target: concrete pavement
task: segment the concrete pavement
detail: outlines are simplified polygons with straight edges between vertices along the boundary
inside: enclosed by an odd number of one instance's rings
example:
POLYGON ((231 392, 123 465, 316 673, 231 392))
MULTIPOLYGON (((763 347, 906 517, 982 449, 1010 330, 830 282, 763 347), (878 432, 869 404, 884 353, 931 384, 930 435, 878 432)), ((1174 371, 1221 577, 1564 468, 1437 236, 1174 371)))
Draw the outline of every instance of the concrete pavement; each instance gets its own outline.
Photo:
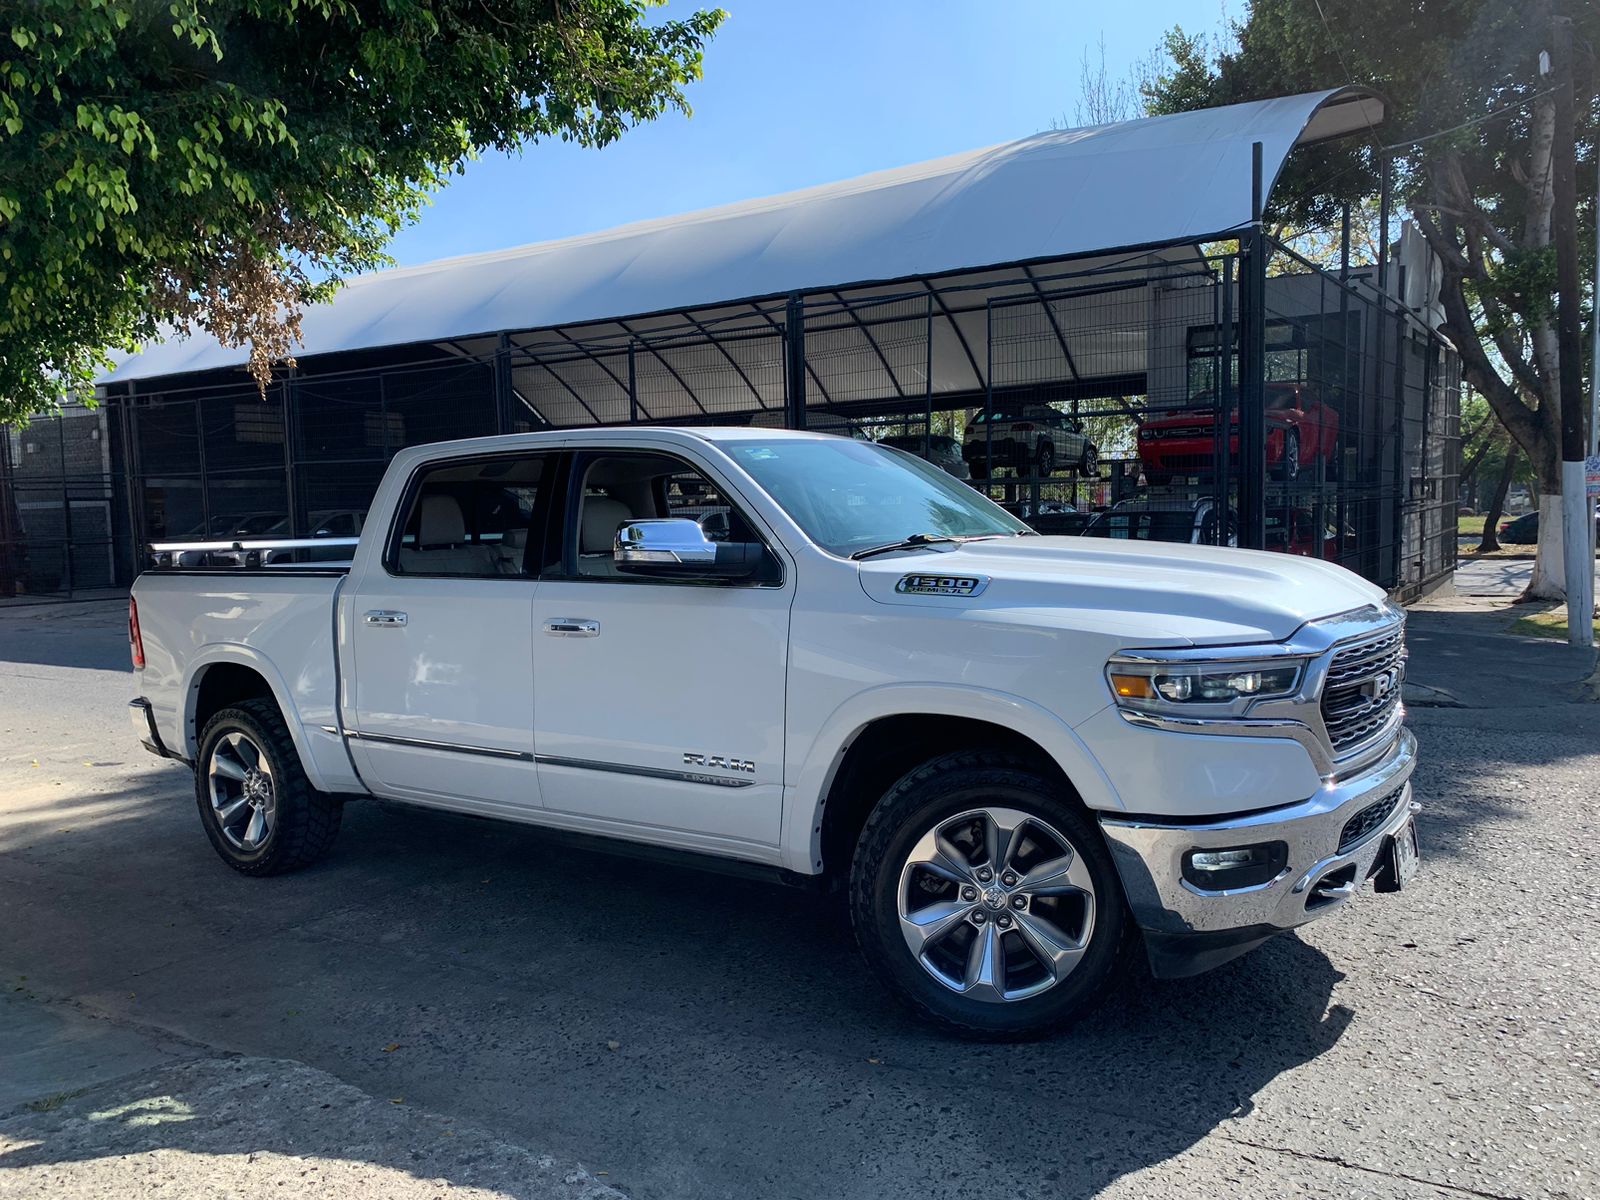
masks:
POLYGON ((274 1194, 389 1195, 437 1181, 520 1197, 541 1186, 615 1186, 633 1197, 1032 1197, 1306 1193, 1367 1197, 1590 1197, 1600 1190, 1600 1061, 1591 1044, 1600 1019, 1600 904, 1592 884, 1600 858, 1600 710, 1527 676, 1513 647, 1492 678, 1441 616, 1414 623, 1413 678, 1465 693, 1463 708, 1417 708, 1425 872, 1406 894, 1375 897, 1203 978, 1160 984, 1138 979, 1071 1034, 1028 1046, 953 1043, 904 1017, 864 977, 838 906, 821 897, 565 848, 535 831, 379 803, 351 804, 336 852, 319 867, 281 880, 245 880, 216 861, 199 828, 187 772, 144 755, 125 727, 129 680, 119 606, 0 613, 0 987, 35 1018, 0 1017, 23 1045, 0 1045, 0 1078, 14 1079, 52 1021, 91 1021, 124 1031, 49 1075, 50 1054, 35 1054, 0 1126, 0 1195, 256 1195, 250 1153, 263 1153, 274 1194), (510 1165, 500 1175, 477 1171, 494 1154, 510 1165), (483 1149, 452 1150, 464 1127, 483 1149))

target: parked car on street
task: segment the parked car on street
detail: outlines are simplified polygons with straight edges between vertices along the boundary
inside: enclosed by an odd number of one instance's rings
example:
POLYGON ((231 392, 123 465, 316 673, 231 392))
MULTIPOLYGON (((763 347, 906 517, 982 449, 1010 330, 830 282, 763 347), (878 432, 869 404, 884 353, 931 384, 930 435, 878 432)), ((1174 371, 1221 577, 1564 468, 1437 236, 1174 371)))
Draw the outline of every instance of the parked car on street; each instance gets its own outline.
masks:
MULTIPOLYGON (((1403 615, 1377 587, 1330 563, 1192 544, 1140 544, 1156 514, 1121 508, 1100 516, 1123 541, 1040 536, 971 488, 913 456, 852 439, 759 429, 638 427, 501 436, 402 449, 389 464, 349 564, 148 572, 137 579, 129 609, 135 735, 151 750, 193 766, 199 819, 217 855, 243 875, 271 876, 316 861, 331 849, 345 803, 371 797, 555 828, 608 845, 841 887, 868 966, 918 1013, 955 1031, 1002 1037, 1037 1035, 1079 1015, 1107 994, 1127 956, 1141 952, 1158 977, 1192 975, 1238 956, 1278 932, 1339 912, 1371 881, 1380 892, 1406 887, 1417 866, 1411 786, 1416 740, 1402 727, 1403 615), (689 514, 718 498, 715 536, 689 514)), ((607 903, 599 891, 564 898, 578 912, 607 903)))
POLYGON ((991 462, 994 468, 1009 468, 1026 477, 1049 477, 1059 466, 1084 476, 1094 472, 1098 463, 1098 450, 1071 417, 1044 404, 1016 410, 998 409, 988 414, 981 413, 968 424, 962 452, 973 479, 988 479, 991 462))
POLYGON ((947 435, 931 434, 926 438, 926 448, 923 434, 889 436, 881 439, 878 443, 924 458, 956 478, 965 480, 971 477, 969 469, 963 457, 960 440, 947 435))
MULTIPOLYGON (((1516 518, 1503 521, 1497 533, 1498 541, 1511 544, 1536 544, 1538 540, 1539 518, 1540 514, 1537 508, 1516 518)), ((1594 512, 1597 540, 1600 540, 1600 504, 1596 504, 1594 512)))
MULTIPOLYGON (((1269 472, 1277 479, 1296 480, 1306 467, 1322 460, 1326 479, 1337 480, 1340 468, 1338 448, 1339 414, 1320 400, 1311 386, 1295 383, 1271 382, 1266 387, 1266 455, 1269 472)), ((1206 476, 1215 470, 1217 405, 1212 392, 1195 396, 1195 408, 1147 420, 1140 426, 1137 442, 1146 480, 1152 486, 1166 485, 1176 476, 1206 476)), ((1237 464, 1239 409, 1234 406, 1229 421, 1229 456, 1237 464)))

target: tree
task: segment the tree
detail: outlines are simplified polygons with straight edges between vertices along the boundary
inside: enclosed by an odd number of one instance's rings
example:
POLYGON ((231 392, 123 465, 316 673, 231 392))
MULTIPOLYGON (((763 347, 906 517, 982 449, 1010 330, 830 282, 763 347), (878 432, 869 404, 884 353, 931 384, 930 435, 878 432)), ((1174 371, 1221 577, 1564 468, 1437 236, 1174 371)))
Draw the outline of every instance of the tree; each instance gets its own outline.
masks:
POLYGON ((167 329, 199 326, 229 346, 251 346, 250 372, 263 387, 275 361, 289 358, 304 305, 328 299, 344 276, 386 264, 383 246, 470 157, 553 137, 599 147, 670 108, 688 112, 682 87, 701 75, 702 50, 725 14, 704 10, 682 20, 649 20, 655 0, 240 0, 225 5, 193 0, 0 0, 0 424, 49 409, 110 365, 109 350, 130 350, 167 329))
MULTIPOLYGON (((1444 0, 1426 5, 1380 3, 1376 0, 1254 0, 1228 40, 1193 38, 1176 29, 1165 39, 1166 64, 1145 91, 1152 112, 1171 112, 1352 83, 1373 85, 1391 100, 1391 121, 1369 137, 1301 151, 1273 193, 1274 217, 1306 226, 1333 226, 1344 203, 1366 203, 1379 191, 1384 140, 1394 157, 1398 190, 1443 265, 1444 332, 1460 350, 1464 377, 1486 400, 1534 467, 1544 508, 1532 595, 1563 596, 1559 542, 1560 438, 1559 380, 1562 371, 1582 371, 1582 363, 1560 361, 1555 334, 1552 163, 1554 99, 1538 68, 1541 50, 1573 55, 1579 92, 1577 140, 1591 154, 1597 122, 1594 98, 1594 48, 1600 45, 1600 6, 1575 0, 1444 0), (1570 35, 1558 32, 1561 17, 1571 17, 1570 35)), ((1593 211, 1584 214, 1585 261, 1593 260, 1593 211)), ((1593 177, 1593 158, 1579 166, 1583 178, 1593 177)))

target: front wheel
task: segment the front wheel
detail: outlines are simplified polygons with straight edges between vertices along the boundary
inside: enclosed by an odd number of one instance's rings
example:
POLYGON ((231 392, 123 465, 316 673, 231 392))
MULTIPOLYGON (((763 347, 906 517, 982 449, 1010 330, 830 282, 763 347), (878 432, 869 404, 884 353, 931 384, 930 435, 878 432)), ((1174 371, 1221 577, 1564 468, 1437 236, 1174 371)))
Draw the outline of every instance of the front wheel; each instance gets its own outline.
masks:
POLYGON ((1092 819, 1063 786, 1009 756, 962 751, 935 759, 902 778, 873 809, 857 845, 850 880, 851 912, 857 939, 870 966, 888 987, 922 1016, 960 1034, 1014 1040, 1043 1035, 1081 1016, 1107 995, 1128 952, 1131 928, 1114 866, 1092 819))
POLYGON ((1036 461, 1038 478, 1048 477, 1053 474, 1055 467, 1055 450, 1051 444, 1045 443, 1038 448, 1036 461))
POLYGON ((270 700, 248 700, 216 713, 202 732, 196 768, 197 802, 205 831, 218 856, 240 873, 262 876, 287 872, 312 863, 329 851, 342 821, 342 802, 311 787, 281 713, 270 700))

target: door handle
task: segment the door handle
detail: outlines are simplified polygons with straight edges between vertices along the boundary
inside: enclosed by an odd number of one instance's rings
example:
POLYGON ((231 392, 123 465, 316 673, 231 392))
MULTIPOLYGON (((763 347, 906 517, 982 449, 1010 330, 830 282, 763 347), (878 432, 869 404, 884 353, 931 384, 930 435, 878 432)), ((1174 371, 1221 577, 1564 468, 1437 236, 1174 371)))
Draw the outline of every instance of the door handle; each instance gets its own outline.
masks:
POLYGON ((553 618, 545 623, 544 629, 548 635, 559 637, 593 637, 598 636, 600 628, 598 621, 572 618, 553 618))
POLYGON ((365 624, 382 627, 398 627, 407 625, 408 617, 407 612, 392 610, 369 610, 364 615, 365 624))

